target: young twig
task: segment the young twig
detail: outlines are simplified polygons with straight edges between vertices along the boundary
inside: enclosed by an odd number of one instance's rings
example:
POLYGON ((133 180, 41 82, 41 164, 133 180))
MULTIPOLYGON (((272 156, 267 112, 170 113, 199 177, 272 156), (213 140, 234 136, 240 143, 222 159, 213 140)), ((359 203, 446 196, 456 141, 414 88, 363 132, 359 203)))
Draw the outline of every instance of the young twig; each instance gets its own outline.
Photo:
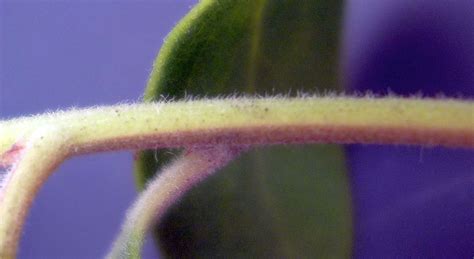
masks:
POLYGON ((304 143, 357 143, 402 144, 473 148, 474 144, 474 106, 473 102, 447 99, 359 98, 341 97, 306 97, 302 98, 242 98, 180 102, 122 105, 61 112, 0 122, 0 163, 3 168, 7 168, 0 179, 0 256, 7 258, 15 256, 18 241, 26 214, 38 189, 58 164, 69 156, 93 152, 124 149, 141 149, 161 147, 226 146, 235 146, 304 143))

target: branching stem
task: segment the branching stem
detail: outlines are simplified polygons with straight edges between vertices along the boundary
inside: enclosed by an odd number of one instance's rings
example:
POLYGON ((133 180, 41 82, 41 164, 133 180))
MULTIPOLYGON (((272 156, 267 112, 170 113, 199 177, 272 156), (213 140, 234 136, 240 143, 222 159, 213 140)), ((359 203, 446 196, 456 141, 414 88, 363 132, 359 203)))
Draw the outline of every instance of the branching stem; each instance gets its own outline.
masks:
POLYGON ((10 163, 15 165, 9 172, 7 184, 0 183, 0 257, 14 257, 25 216, 38 189, 57 165, 69 156, 106 150, 157 148, 155 147, 237 146, 268 144, 312 143, 362 143, 435 145, 470 148, 474 147, 474 106, 473 102, 448 99, 357 98, 341 97, 308 97, 304 98, 244 98, 163 103, 121 105, 69 111, 10 120, 0 122, 0 163, 10 163), (11 153, 21 143, 22 151, 12 159, 11 153))

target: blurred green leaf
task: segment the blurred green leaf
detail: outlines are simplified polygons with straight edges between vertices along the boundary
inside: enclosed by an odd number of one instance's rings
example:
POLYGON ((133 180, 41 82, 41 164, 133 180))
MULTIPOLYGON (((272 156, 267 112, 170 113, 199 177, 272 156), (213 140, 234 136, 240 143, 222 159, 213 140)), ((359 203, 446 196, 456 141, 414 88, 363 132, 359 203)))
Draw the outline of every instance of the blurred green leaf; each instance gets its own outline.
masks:
MULTIPOLYGON (((172 208, 162 222, 156 228, 156 235, 162 250, 172 258, 192 257, 241 257, 342 258, 350 256, 352 245, 352 218, 350 193, 343 152, 339 146, 332 145, 308 146, 303 147, 287 146, 259 148, 244 155, 230 166, 188 193, 181 202, 172 208)), ((199 96, 213 96, 240 93, 276 94, 280 93, 294 95, 296 91, 321 92, 339 89, 338 74, 338 52, 343 4, 341 0, 273 0, 209 0, 200 2, 175 28, 168 37, 158 56, 145 93, 145 101, 157 100, 162 96, 182 98, 186 95, 199 96)), ((136 173, 138 186, 142 189, 147 179, 179 150, 160 150, 139 153, 136 164, 136 173)))

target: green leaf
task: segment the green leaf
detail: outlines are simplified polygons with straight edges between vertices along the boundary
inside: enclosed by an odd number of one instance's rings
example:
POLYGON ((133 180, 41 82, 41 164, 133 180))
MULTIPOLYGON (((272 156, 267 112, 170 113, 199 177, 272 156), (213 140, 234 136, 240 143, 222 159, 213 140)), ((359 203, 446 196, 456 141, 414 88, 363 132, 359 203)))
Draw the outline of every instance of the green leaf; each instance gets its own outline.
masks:
MULTIPOLYGON (((352 244, 352 223, 350 191, 341 147, 333 145, 309 146, 302 147, 286 146, 258 148, 246 154, 230 166, 189 192, 180 203, 173 207, 164 219, 156 228, 156 236, 163 251, 171 257, 247 257, 338 258, 350 256, 352 244)), ((237 93, 280 94, 296 94, 296 91, 321 92, 339 89, 338 74, 338 52, 342 12, 342 1, 322 0, 265 1, 261 0, 209 0, 200 2, 175 28, 168 37, 157 58, 145 95, 145 101, 156 101, 162 96, 182 98, 188 95, 213 96, 237 93)), ((179 150, 160 150, 139 153, 136 165, 137 184, 142 188, 147 180, 179 150)))

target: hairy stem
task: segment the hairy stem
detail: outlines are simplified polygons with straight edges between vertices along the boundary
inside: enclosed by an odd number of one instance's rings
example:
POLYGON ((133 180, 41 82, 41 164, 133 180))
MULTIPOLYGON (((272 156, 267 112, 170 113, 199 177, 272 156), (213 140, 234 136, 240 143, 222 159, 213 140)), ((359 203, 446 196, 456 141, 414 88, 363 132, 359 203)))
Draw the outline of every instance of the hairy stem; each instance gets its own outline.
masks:
POLYGON ((107 258, 141 258, 141 250, 146 233, 156 221, 160 220, 168 208, 188 190, 193 186, 228 163, 239 153, 242 148, 218 145, 217 147, 197 148, 187 149, 184 155, 173 162, 153 179, 142 193, 139 198, 129 210, 121 232, 107 258))
POLYGON ((10 170, 10 179, 1 191, 0 204, 0 258, 15 258, 22 227, 28 211, 39 188, 46 179, 62 161, 66 158, 68 153, 65 145, 68 139, 66 133, 59 131, 53 127, 46 127, 38 129, 23 145, 23 148, 16 157, 10 170))
POLYGON ((212 144, 217 143, 238 144, 320 143, 363 143, 437 145, 459 147, 474 147, 474 106, 473 102, 448 99, 438 100, 434 99, 370 98, 316 97, 287 99, 283 98, 206 100, 182 102, 120 105, 55 113, 0 122, 0 153, 5 152, 20 136, 27 135, 42 125, 57 125, 76 137, 70 144, 76 154, 108 150, 184 146, 192 144, 212 144))
POLYGON ((448 99, 357 98, 339 97, 306 97, 302 98, 242 98, 163 103, 121 105, 68 111, 10 120, 0 122, 0 167, 8 163, 14 165, 8 172, 8 177, 0 177, 0 245, 0 257, 14 257, 25 216, 38 189, 58 164, 71 155, 119 149, 140 149, 161 147, 226 145, 235 146, 266 144, 311 143, 362 143, 435 145, 474 148, 474 106, 473 102, 448 99))

